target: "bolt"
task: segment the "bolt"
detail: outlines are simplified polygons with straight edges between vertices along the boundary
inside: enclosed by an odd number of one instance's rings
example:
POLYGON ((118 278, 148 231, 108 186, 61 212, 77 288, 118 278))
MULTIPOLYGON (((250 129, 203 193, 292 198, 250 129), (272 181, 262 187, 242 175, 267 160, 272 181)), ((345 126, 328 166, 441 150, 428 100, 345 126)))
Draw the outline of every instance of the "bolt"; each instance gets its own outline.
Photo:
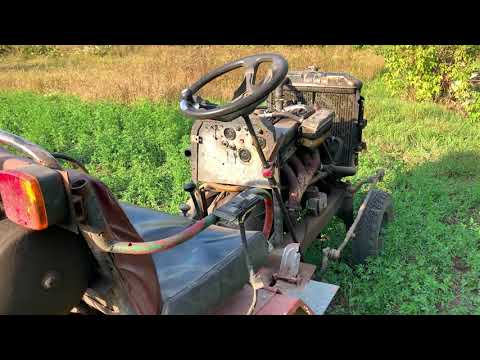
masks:
POLYGON ((186 217, 188 212, 189 210, 190 212, 191 206, 187 204, 181 204, 180 207, 181 212, 182 212, 184 217, 186 217))
POLYGON ((41 282, 43 288, 47 290, 52 289, 57 284, 59 276, 57 272, 55 271, 48 271, 44 276, 41 282))

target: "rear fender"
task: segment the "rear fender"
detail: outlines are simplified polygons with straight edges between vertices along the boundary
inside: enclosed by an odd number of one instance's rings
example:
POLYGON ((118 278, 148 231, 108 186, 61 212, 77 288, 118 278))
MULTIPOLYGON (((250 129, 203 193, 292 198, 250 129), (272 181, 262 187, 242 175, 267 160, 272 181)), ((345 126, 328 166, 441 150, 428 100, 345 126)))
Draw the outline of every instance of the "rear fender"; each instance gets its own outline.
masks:
POLYGON ((160 288, 154 264, 151 255, 138 255, 112 254, 107 251, 112 241, 143 242, 142 238, 137 232, 110 190, 100 181, 86 174, 72 170, 68 170, 67 175, 73 197, 77 203, 75 211, 76 224, 89 245, 100 267, 100 272, 110 285, 105 288, 96 288, 95 292, 105 301, 118 309, 118 314, 145 314, 152 315, 161 313, 162 301, 160 294, 160 288), (83 209, 81 214, 77 213, 78 208, 83 209))

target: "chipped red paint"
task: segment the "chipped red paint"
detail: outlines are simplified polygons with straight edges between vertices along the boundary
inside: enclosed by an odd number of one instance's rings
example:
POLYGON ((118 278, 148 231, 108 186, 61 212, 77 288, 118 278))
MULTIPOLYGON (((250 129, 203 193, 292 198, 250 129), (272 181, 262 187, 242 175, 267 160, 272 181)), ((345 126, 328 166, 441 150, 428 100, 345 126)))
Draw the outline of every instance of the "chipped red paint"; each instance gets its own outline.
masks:
MULTIPOLYGON (((113 254, 114 263, 124 278, 130 302, 138 314, 154 315, 160 313, 162 306, 160 287, 155 268, 151 255, 135 255, 113 254)), ((84 174, 79 174, 82 178, 90 182, 95 191, 95 195, 101 207, 102 214, 109 232, 114 235, 117 241, 123 241, 136 243, 144 241, 136 231, 125 213, 109 190, 103 183, 84 174)), ((74 171, 68 171, 70 175, 74 171)))
POLYGON ((301 309, 305 313, 309 315, 314 315, 313 311, 304 303, 299 298, 287 296, 287 295, 276 293, 270 299, 264 306, 254 312, 255 315, 293 315, 297 313, 297 311, 301 309))
MULTIPOLYGON (((305 314, 314 315, 314 312, 302 301, 298 298, 282 294, 275 288, 268 287, 266 288, 259 289, 257 293, 257 301, 253 315, 295 315, 300 308, 305 314)), ((253 290, 249 285, 248 284, 223 304, 211 312, 211 314, 218 315, 245 315, 247 312, 252 300, 253 290)))

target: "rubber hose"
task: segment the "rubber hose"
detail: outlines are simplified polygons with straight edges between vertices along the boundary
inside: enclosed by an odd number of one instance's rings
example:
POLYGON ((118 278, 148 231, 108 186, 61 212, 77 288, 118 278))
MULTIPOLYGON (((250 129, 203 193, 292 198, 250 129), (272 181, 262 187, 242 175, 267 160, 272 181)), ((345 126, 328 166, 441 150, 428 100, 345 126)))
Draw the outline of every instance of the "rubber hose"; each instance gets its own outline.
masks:
POLYGON ((217 216, 212 214, 196 222, 179 233, 162 239, 142 243, 122 242, 114 243, 108 250, 108 252, 114 253, 138 255, 151 254, 167 250, 190 239, 211 225, 215 224, 218 220, 217 216))

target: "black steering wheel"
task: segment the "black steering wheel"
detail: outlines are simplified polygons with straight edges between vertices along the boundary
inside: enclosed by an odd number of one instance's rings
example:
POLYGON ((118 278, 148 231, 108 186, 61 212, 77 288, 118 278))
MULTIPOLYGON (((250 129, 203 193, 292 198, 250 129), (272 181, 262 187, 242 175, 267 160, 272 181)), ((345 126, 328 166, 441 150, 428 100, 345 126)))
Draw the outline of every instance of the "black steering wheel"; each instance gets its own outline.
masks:
POLYGON ((288 70, 288 63, 283 57, 277 54, 268 53, 245 57, 222 66, 210 72, 181 93, 180 106, 181 111, 188 116, 198 119, 208 119, 224 121, 230 121, 240 116, 247 115, 254 111, 256 107, 266 99, 270 93, 278 87, 286 77, 288 70), (195 95, 202 88, 216 78, 240 67, 244 67, 244 78, 242 84, 235 92, 233 100, 226 104, 220 106, 206 101, 195 95), (268 73, 264 80, 261 84, 255 84, 258 67, 263 63, 270 63, 270 68, 268 73))

